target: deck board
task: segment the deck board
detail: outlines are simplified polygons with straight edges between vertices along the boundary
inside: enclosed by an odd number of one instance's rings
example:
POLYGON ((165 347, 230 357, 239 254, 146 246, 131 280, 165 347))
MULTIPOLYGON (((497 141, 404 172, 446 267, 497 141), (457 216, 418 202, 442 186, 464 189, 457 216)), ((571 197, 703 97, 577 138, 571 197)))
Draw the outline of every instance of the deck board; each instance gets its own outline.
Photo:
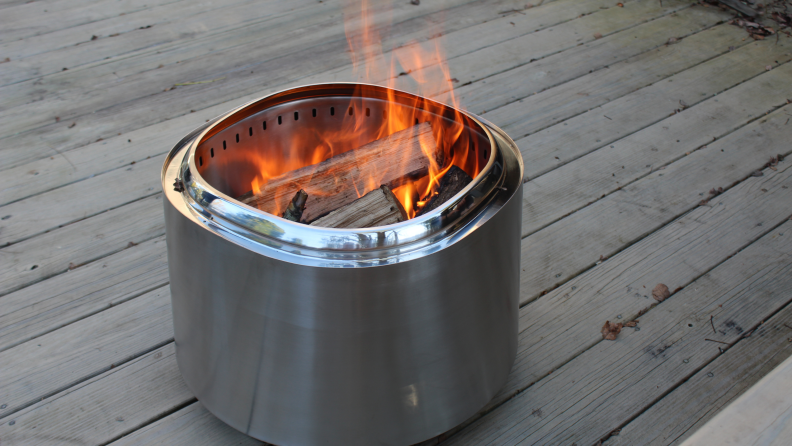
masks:
MULTIPOLYGON (((389 19, 385 2, 374 2, 377 23, 393 22, 384 47, 397 48, 440 39, 464 106, 501 126, 518 141, 526 165, 518 358, 506 385, 481 413, 429 444, 653 444, 677 444, 792 353, 782 327, 790 322, 792 168, 788 159, 766 169, 770 156, 791 154, 792 38, 753 41, 741 28, 725 23, 734 13, 684 0, 660 1, 554 0, 524 10, 525 1, 447 0, 443 2, 395 2, 389 19), (645 309, 637 332, 626 328, 615 342, 602 341, 599 330, 605 319, 629 320, 645 309), (647 290, 659 281, 681 290, 656 307, 647 290), (723 187, 724 193, 703 204, 712 187, 723 187), (708 315, 715 315, 716 334, 710 330, 708 315), (706 336, 729 345, 703 341, 706 336)), ((0 154, 0 217, 0 260, 0 428, 2 445, 95 444, 259 444, 212 417, 185 387, 175 363, 159 175, 164 152, 187 132, 228 109, 272 91, 309 82, 356 80, 346 52, 341 0, 281 2, 232 1, 42 0, 31 3, 3 0, 0 35, 0 79, 0 154), (219 81, 170 90, 173 83, 207 79, 219 81)), ((410 76, 401 76, 395 85, 409 90, 416 86, 410 76)))

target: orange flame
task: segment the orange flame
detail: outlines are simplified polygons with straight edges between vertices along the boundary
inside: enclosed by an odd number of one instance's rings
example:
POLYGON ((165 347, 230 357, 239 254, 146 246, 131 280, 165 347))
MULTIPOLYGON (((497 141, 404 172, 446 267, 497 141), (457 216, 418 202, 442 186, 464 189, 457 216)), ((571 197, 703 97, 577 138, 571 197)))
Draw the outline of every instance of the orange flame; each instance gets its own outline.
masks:
MULTIPOLYGON (((403 99, 396 101, 396 93, 390 90, 383 119, 368 119, 368 110, 363 103, 368 87, 364 85, 358 87, 348 109, 335 111, 344 114, 343 123, 339 126, 308 134, 296 132, 284 137, 290 138, 288 146, 295 148, 294 153, 276 159, 253 153, 247 161, 259 171, 251 183, 251 190, 256 194, 266 187, 269 180, 286 172, 316 164, 343 152, 425 122, 431 124, 436 148, 422 143, 421 150, 429 160, 429 173, 422 178, 411 180, 392 190, 411 218, 416 215, 436 191, 442 177, 452 165, 457 165, 474 178, 479 169, 480 159, 470 147, 476 144, 475 138, 468 137, 454 92, 453 81, 438 37, 426 42, 413 42, 385 53, 380 32, 387 31, 387 21, 390 11, 374 10, 367 0, 357 2, 347 1, 344 11, 344 25, 354 72, 360 81, 413 92, 418 95, 414 104, 404 105, 403 99), (433 98, 437 103, 423 98, 433 98)), ((383 173, 369 168, 353 185, 357 195, 361 196, 382 185, 383 173)), ((278 215, 284 210, 279 203, 274 203, 272 208, 265 210, 278 215)), ((406 165, 406 154, 404 159, 394 159, 390 165, 406 165)), ((293 189, 304 186, 292 184, 293 189)))

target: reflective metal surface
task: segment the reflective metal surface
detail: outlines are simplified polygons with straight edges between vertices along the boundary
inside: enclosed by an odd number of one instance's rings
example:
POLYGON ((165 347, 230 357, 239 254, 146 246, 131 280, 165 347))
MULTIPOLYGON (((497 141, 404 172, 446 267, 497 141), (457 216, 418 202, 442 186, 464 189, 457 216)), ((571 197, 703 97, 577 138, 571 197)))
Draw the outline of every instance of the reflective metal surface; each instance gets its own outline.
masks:
MULTIPOLYGON (((258 113, 268 97, 235 110, 189 135, 173 149, 163 169, 166 225, 177 357, 185 381, 201 402, 220 419, 246 434, 277 445, 410 445, 440 434, 475 414, 504 384, 516 354, 523 167, 515 144, 498 129, 473 117, 493 144, 489 164, 466 189, 445 206, 417 219, 379 228, 343 230, 300 225, 244 206, 214 189, 193 170, 194 150, 223 122, 258 113), (179 192, 172 186, 175 178, 183 179, 185 187, 179 192)), ((300 99, 291 91, 273 96, 300 99)), ((312 86, 313 91, 327 91, 320 86, 312 86)))

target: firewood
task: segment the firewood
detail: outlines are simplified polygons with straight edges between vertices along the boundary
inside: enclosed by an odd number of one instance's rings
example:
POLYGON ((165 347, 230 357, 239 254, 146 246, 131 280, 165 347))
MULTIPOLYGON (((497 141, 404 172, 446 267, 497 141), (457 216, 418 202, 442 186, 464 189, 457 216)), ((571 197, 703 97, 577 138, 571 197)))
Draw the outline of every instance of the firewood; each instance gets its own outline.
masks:
POLYGON ((237 199, 263 211, 272 213, 287 206, 296 191, 302 188, 309 195, 303 215, 303 221, 310 222, 352 201, 362 194, 368 193, 371 189, 367 188, 373 178, 376 184, 383 184, 393 188, 398 186, 410 179, 415 179, 428 174, 430 161, 422 149, 422 145, 430 153, 436 153, 436 143, 429 123, 422 123, 330 158, 320 163, 294 170, 268 180, 259 193, 237 199))
POLYGON ((405 210, 402 205, 387 186, 381 186, 358 199, 314 221, 310 225, 335 228, 364 228, 392 224, 404 221, 408 218, 405 210))
POLYGON ((305 208, 306 202, 308 198, 308 194, 301 188, 295 195, 288 205, 282 217, 288 220, 299 222, 305 208))
POLYGON ((432 196, 428 202, 423 206, 416 216, 425 214, 438 207, 458 193, 472 181, 471 177, 465 172, 454 164, 444 175, 440 181, 436 194, 432 196))

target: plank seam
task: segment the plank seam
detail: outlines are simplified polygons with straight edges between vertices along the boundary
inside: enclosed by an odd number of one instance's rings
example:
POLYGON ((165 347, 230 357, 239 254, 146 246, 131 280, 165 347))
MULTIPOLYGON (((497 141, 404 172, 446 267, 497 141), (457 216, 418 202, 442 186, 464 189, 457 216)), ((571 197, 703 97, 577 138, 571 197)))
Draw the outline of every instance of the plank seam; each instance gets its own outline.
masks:
POLYGON ((141 429, 177 412, 189 406, 198 402, 197 398, 193 397, 180 404, 175 406, 171 410, 165 411, 141 423, 136 427, 125 433, 112 438, 105 442, 98 444, 98 446, 106 446, 112 443, 132 434, 141 429))

